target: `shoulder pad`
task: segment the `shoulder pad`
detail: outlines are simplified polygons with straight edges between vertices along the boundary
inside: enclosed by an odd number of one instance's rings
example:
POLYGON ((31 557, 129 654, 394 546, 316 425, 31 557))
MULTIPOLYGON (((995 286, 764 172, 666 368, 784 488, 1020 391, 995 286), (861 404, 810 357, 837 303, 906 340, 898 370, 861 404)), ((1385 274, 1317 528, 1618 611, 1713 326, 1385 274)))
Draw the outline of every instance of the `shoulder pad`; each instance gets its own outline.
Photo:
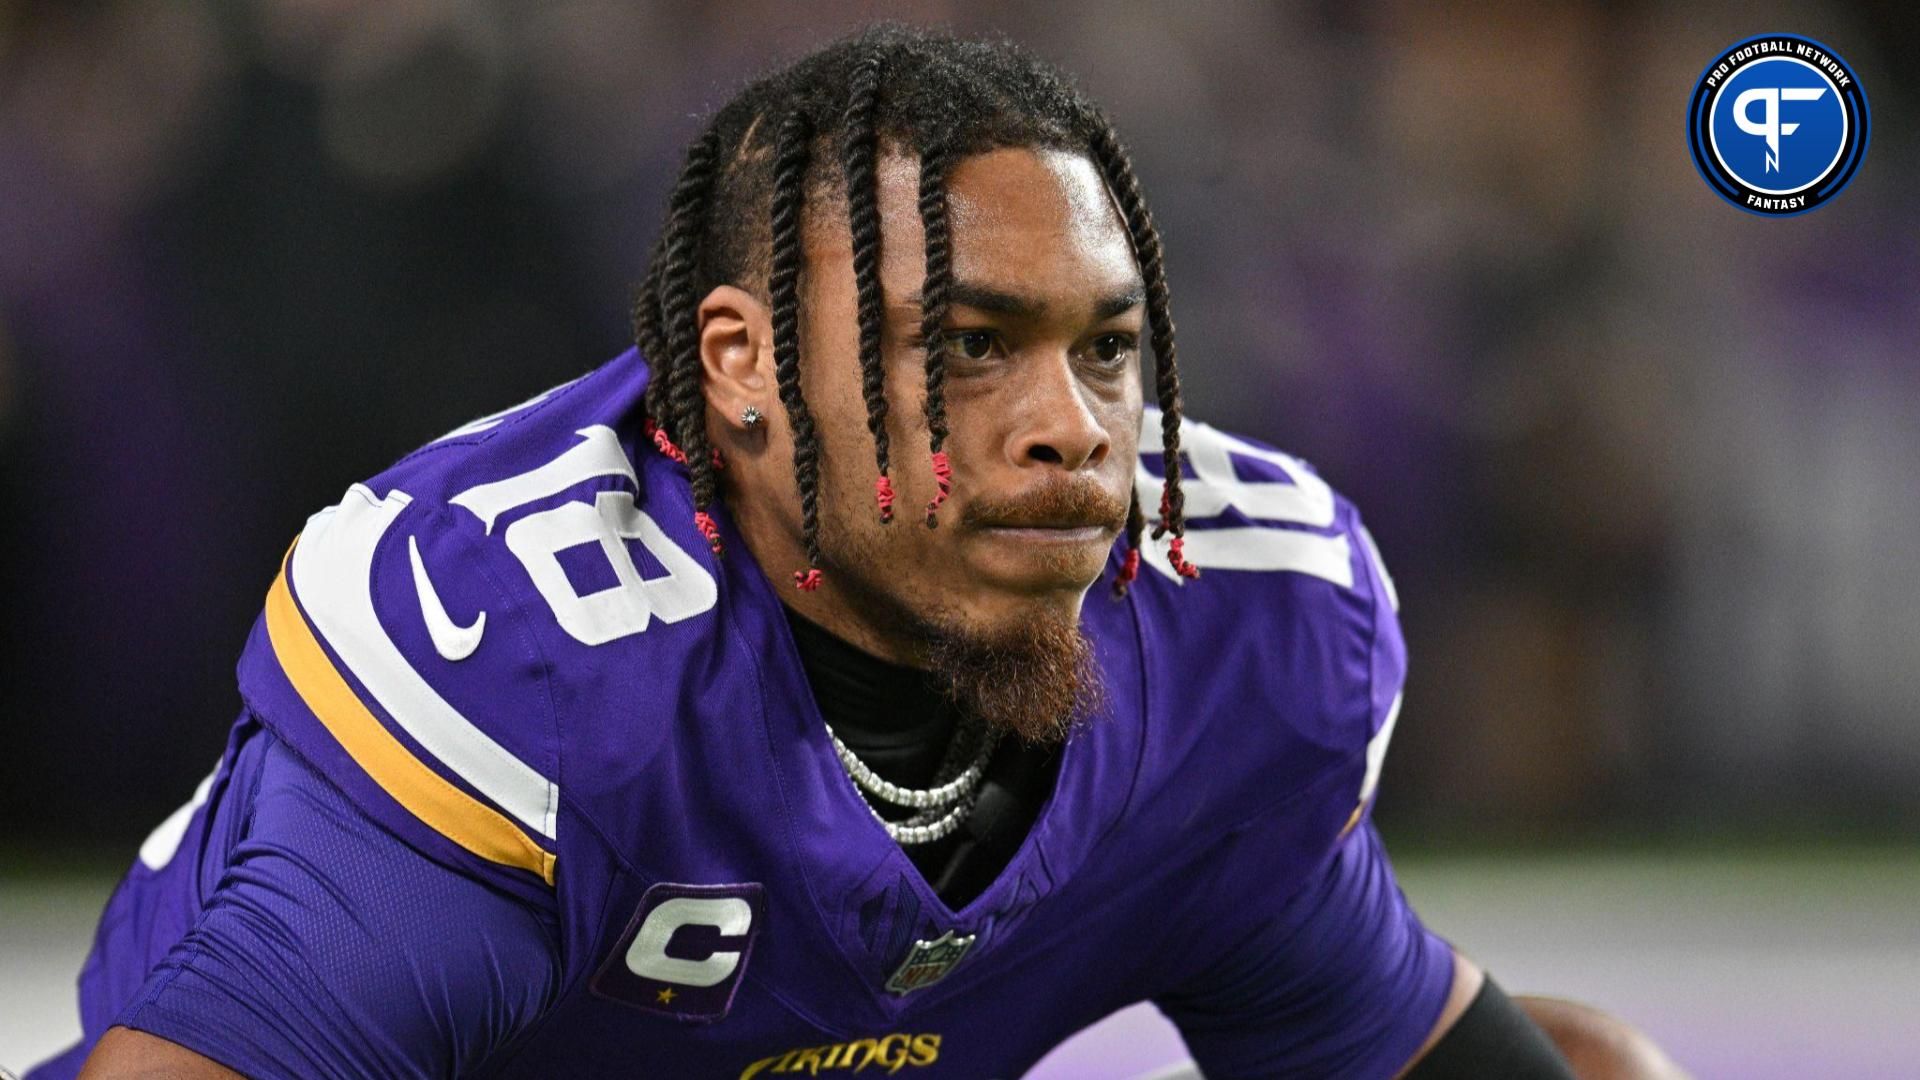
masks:
POLYGON ((561 648, 591 646, 706 611, 716 602, 714 576, 640 507, 643 483, 634 463, 631 427, 646 377, 635 353, 509 411, 466 425, 409 456, 312 518, 288 554, 240 667, 242 691, 261 718, 395 831, 491 875, 529 872, 551 886, 559 853, 561 745, 551 672, 577 658, 561 648), (635 547, 650 555, 643 575, 635 547))
MULTIPOLYGON (((1307 463, 1263 443, 1188 419, 1182 422, 1185 557, 1202 570, 1197 580, 1180 578, 1169 561, 1170 536, 1144 541, 1143 562, 1159 573, 1143 576, 1139 591, 1159 680, 1178 700, 1180 714, 1197 719, 1169 738, 1191 741, 1177 757, 1214 756, 1245 773, 1254 798, 1329 784, 1328 799, 1343 802, 1339 815, 1356 823, 1373 793, 1399 708, 1405 669, 1405 648, 1397 616, 1397 595, 1357 510, 1307 463)), ((1158 445, 1160 412, 1146 411, 1136 492, 1143 508, 1159 505, 1164 457, 1144 449, 1158 445)))

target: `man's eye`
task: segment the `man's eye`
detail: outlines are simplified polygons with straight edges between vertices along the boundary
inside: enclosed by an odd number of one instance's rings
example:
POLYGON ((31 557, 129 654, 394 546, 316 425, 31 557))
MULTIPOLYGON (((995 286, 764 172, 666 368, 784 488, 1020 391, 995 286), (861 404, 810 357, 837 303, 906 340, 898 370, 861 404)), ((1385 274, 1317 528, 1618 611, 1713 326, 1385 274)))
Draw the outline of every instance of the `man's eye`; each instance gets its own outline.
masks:
POLYGON ((944 347, 952 357, 974 360, 986 359, 992 354, 997 337, 992 331, 980 330, 957 330, 948 332, 944 337, 944 347))
POLYGON ((1100 336, 1091 343, 1091 351, 1096 360, 1104 364, 1117 365, 1130 357, 1136 348, 1136 340, 1132 334, 1114 333, 1100 336))

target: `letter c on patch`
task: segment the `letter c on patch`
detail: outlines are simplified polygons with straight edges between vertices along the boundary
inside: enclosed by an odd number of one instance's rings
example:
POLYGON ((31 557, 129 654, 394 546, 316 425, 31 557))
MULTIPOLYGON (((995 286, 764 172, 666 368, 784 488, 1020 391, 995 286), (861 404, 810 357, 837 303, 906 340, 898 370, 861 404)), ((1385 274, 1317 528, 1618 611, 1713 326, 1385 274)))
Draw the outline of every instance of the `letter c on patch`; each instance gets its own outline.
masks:
POLYGON ((684 926, 697 925, 714 927, 722 937, 742 938, 752 925, 752 906, 740 897, 697 898, 677 897, 662 903, 649 913, 625 955, 626 965, 634 974, 659 981, 697 987, 712 987, 731 976, 741 960, 739 951, 715 951, 698 960, 669 957, 665 950, 675 931, 684 926))

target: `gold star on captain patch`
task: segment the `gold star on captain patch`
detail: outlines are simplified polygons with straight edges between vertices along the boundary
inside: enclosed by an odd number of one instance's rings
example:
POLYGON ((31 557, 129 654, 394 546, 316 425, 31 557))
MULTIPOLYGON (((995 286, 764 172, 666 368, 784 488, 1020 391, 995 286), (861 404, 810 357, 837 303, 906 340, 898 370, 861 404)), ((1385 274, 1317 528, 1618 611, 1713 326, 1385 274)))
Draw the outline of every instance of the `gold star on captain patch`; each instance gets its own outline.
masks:
POLYGON ((675 991, 669 987, 658 991, 656 995, 657 1001, 662 1004, 670 1004, 675 996, 675 991))

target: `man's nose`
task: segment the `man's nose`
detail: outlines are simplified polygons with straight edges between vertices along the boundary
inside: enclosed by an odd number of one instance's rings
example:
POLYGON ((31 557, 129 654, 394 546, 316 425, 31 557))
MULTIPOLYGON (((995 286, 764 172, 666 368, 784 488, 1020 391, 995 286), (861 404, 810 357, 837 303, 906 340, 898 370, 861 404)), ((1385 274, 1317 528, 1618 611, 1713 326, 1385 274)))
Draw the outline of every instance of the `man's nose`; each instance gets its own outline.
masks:
POLYGON ((1016 428, 1009 444, 1009 455, 1016 466, 1057 466, 1072 473, 1101 465, 1112 446, 1107 432, 1088 405, 1084 389, 1074 371, 1070 356, 1058 355, 1043 359, 1035 358, 1028 369, 1032 378, 1022 389, 1016 428))

